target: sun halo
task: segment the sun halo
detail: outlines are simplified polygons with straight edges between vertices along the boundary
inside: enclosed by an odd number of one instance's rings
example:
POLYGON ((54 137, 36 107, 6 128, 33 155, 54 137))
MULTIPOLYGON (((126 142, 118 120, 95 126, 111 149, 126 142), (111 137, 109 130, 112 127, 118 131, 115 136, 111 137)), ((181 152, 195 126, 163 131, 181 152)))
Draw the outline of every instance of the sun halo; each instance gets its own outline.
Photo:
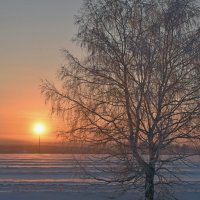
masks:
POLYGON ((45 124, 40 122, 41 123, 38 123, 34 124, 33 128, 33 132, 38 135, 40 135, 44 133, 46 129, 45 124))

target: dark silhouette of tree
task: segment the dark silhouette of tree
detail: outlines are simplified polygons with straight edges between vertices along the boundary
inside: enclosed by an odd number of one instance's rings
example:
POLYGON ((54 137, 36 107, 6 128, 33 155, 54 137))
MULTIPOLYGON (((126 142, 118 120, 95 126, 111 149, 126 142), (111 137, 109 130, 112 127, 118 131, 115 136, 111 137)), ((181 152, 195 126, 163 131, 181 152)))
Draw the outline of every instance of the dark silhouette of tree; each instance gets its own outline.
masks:
POLYGON ((200 9, 197 1, 193 0, 111 0, 85 0, 79 15, 75 20, 79 28, 75 39, 87 53, 86 58, 82 61, 73 56, 69 51, 64 50, 68 65, 62 67, 59 72, 59 78, 62 83, 62 87, 58 89, 48 81, 43 82, 41 88, 43 94, 51 104, 52 112, 62 116, 66 125, 65 129, 60 131, 60 135, 66 139, 70 139, 104 145, 108 148, 110 156, 106 157, 107 160, 118 159, 118 168, 112 168, 113 177, 105 178, 98 177, 97 179, 104 180, 110 183, 114 182, 136 188, 143 185, 145 200, 152 200, 159 196, 159 185, 164 186, 174 181, 168 178, 170 173, 176 180, 180 180, 169 166, 189 155, 173 152, 170 146, 184 141, 193 144, 200 140, 200 125, 199 121, 200 111, 199 57, 200 51, 200 32, 199 23, 200 9), (163 156, 164 152, 167 156, 163 156))

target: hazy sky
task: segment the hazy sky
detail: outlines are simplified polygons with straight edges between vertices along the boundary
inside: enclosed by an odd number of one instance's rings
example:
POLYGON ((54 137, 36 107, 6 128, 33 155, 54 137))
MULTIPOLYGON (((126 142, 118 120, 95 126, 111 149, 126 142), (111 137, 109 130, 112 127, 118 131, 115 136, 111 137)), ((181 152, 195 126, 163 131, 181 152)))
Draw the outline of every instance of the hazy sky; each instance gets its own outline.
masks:
MULTIPOLYGON (((73 23, 75 15, 81 6, 83 0, 0 0, 0 74, 0 141, 23 140, 35 140, 31 130, 32 124, 37 121, 45 121, 49 124, 53 124, 49 118, 49 107, 44 104, 44 99, 40 94, 39 86, 40 80, 46 78, 51 80, 55 80, 56 72, 59 67, 64 63, 64 59, 59 49, 66 48, 75 53, 80 50, 70 41, 76 32, 76 28, 73 23)), ((47 140, 47 134, 44 138, 47 140)))

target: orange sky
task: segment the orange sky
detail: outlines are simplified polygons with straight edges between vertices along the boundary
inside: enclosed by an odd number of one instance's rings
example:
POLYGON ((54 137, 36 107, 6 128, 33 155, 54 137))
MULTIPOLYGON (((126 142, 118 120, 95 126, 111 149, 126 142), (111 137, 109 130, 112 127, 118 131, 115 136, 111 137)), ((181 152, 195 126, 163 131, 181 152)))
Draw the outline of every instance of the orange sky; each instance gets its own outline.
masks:
POLYGON ((30 1, 18 0, 16 1, 0 1, 0 25, 1 29, 0 40, 0 92, 0 142, 14 143, 12 141, 19 141, 34 142, 36 137, 32 132, 31 128, 35 122, 40 121, 46 123, 49 128, 46 134, 42 136, 44 142, 55 141, 55 130, 57 129, 55 120, 51 119, 49 107, 45 105, 44 100, 40 93, 39 86, 41 79, 48 79, 56 82, 56 70, 65 62, 63 56, 59 50, 63 48, 70 49, 72 52, 77 53, 77 47, 70 41, 76 32, 76 28, 73 24, 73 18, 79 8, 80 8, 82 0, 38 0, 30 1))

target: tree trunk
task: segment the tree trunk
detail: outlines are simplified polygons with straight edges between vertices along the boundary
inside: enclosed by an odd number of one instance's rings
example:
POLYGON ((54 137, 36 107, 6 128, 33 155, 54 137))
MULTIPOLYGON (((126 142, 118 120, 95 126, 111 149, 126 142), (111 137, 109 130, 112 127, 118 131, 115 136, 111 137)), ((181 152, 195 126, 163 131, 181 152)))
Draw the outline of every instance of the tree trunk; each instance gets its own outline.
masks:
POLYGON ((150 164, 146 172, 145 187, 145 200, 154 200, 154 179, 155 171, 155 167, 150 164))

